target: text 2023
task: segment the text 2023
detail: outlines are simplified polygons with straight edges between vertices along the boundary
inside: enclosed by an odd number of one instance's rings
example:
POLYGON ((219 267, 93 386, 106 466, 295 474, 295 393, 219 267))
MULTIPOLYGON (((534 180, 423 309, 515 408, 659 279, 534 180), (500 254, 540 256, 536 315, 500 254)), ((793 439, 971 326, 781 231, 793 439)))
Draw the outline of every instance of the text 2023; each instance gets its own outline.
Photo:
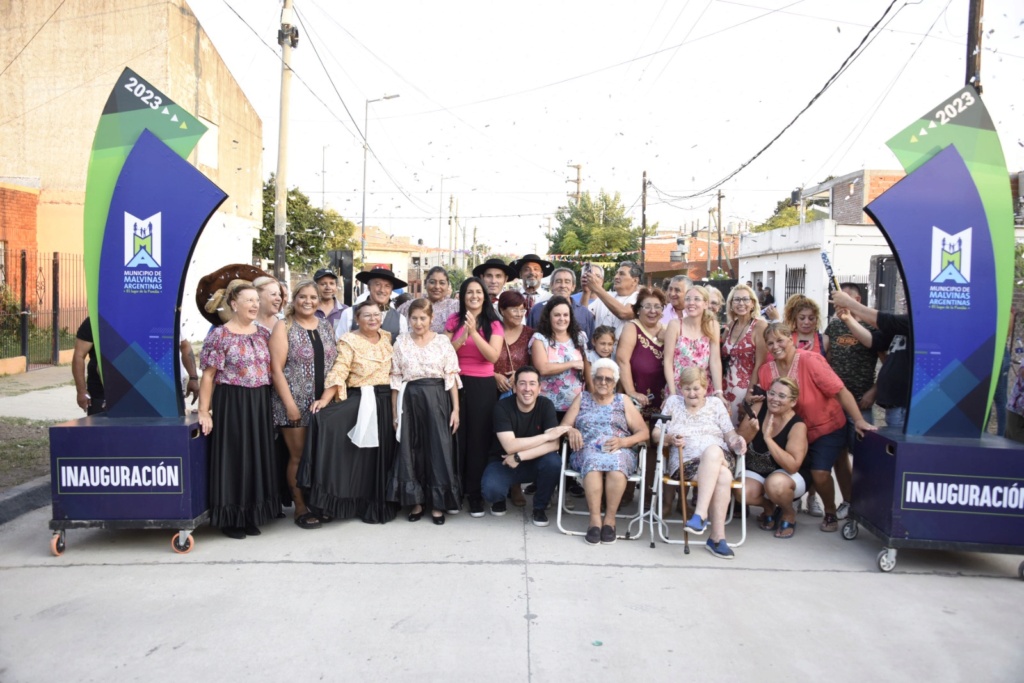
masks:
POLYGON ((128 81, 124 87, 143 102, 153 109, 158 109, 162 103, 162 98, 137 80, 135 77, 129 77, 128 81))

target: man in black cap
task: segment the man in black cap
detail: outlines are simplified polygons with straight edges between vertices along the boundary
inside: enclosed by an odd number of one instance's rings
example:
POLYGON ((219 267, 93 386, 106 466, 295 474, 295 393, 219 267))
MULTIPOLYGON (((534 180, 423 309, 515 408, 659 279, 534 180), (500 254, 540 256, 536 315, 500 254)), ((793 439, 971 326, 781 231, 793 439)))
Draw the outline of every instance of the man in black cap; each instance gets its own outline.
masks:
POLYGON ((541 289, 542 278, 552 275, 554 268, 553 263, 543 260, 535 254, 528 254, 508 265, 518 276, 522 283, 520 291, 526 299, 526 310, 530 311, 535 304, 542 303, 551 298, 552 294, 548 291, 541 289))
MULTIPOLYGON (((391 307, 391 295, 394 289, 408 287, 407 283, 397 278, 391 270, 381 267, 375 267, 371 270, 358 273, 355 277, 359 281, 367 285, 370 300, 377 304, 384 315, 381 328, 389 332, 393 344, 398 334, 408 331, 408 320, 391 307)), ((343 333, 356 330, 357 325, 352 316, 352 308, 343 313, 341 323, 343 333)))
POLYGON ((518 277, 517 273, 500 259, 496 258, 490 258, 472 270, 472 274, 482 280, 490 301, 497 312, 497 301, 507 282, 513 281, 518 277))
POLYGON ((324 319, 331 323, 335 330, 336 339, 348 329, 343 328, 341 322, 343 313, 349 308, 337 300, 337 282, 338 278, 331 268, 322 268, 317 270, 314 276, 319 296, 319 306, 314 314, 317 318, 324 319))

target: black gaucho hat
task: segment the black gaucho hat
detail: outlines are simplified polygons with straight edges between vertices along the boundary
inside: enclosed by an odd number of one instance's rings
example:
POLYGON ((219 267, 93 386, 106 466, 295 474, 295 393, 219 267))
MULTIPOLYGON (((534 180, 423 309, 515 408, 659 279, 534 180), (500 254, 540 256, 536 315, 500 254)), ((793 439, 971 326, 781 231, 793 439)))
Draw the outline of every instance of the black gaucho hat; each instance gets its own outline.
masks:
POLYGON ((510 282, 518 278, 518 272, 512 268, 499 258, 491 258, 483 263, 475 267, 472 272, 474 277, 482 278, 485 271, 491 269, 499 269, 506 273, 507 278, 510 282))
POLYGON ((550 276, 554 269, 554 265, 550 262, 543 260, 536 254, 528 254, 510 263, 509 267, 515 270, 518 275, 524 265, 531 262, 540 265, 544 277, 550 276))
POLYGON ((384 279, 392 283, 394 289, 398 289, 408 287, 407 283, 397 278, 391 270, 381 267, 376 267, 368 271, 359 272, 355 275, 355 279, 367 285, 373 279, 384 279))

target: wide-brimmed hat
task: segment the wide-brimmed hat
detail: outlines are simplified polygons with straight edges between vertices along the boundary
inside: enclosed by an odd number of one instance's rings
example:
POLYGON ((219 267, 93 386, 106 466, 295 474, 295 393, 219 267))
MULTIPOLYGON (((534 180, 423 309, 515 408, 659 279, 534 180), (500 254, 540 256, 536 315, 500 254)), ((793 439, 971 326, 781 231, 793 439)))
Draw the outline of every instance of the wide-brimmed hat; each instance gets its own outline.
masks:
POLYGON ((197 286, 196 295, 196 304, 203 317, 213 325, 217 326, 221 325, 231 318, 232 313, 230 308, 225 302, 227 290, 231 284, 239 281, 250 283, 260 277, 271 277, 267 272, 249 264, 229 264, 201 278, 197 286))
POLYGON ((388 281, 392 284, 394 289, 404 288, 408 286, 407 283, 397 278, 391 270, 383 267, 376 267, 368 271, 359 272, 355 275, 355 279, 367 285, 373 279, 384 279, 388 281))
POLYGON ((512 268, 499 258, 491 258, 483 263, 475 267, 472 272, 474 277, 482 278, 485 271, 491 269, 499 269, 506 273, 508 281, 512 281, 518 278, 518 271, 512 268))
POLYGON ((554 269, 554 265, 550 262, 544 260, 535 254, 528 254, 510 263, 509 267, 515 270, 518 275, 524 265, 528 263, 537 263, 541 268, 543 277, 550 276, 554 269))

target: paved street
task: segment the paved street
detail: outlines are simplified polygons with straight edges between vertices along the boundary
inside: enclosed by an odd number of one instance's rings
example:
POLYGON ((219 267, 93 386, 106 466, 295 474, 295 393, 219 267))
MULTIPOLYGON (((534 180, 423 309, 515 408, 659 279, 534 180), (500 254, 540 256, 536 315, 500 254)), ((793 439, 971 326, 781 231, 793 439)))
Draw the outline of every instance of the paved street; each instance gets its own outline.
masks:
MULTIPOLYGON (((0 682, 72 681, 289 680, 479 680, 508 681, 682 680, 845 681, 926 679, 930 681, 1021 681, 1024 675, 1024 582, 1016 578, 1021 557, 932 551, 901 551, 895 571, 883 575, 874 564, 881 544, 864 531, 854 542, 817 531, 818 520, 800 514, 796 537, 782 542, 751 526, 747 540, 731 563, 710 556, 697 538, 689 556, 678 546, 649 547, 648 539, 592 548, 552 527, 534 528, 522 511, 513 507, 505 518, 450 516, 444 528, 401 518, 381 528, 350 520, 303 532, 286 519, 268 525, 260 537, 235 542, 208 528, 199 529, 192 554, 174 555, 168 531, 69 530, 63 557, 50 555, 49 507, 31 510, 0 529, 0 682)), ((63 377, 57 367, 40 376, 0 379, 4 394, 16 380, 20 394, 1 399, 0 412, 35 405, 57 410, 52 385, 63 377)), ((61 404, 74 417, 73 391, 61 404)), ((733 541, 739 536, 738 520, 728 530, 733 541)))
POLYGON ((874 566, 879 544, 864 532, 854 542, 819 532, 805 515, 793 540, 781 542, 754 528, 732 563, 713 558, 697 543, 688 557, 679 546, 650 548, 645 540, 592 548, 551 528, 534 528, 518 508, 502 518, 451 517, 444 527, 401 519, 382 527, 342 521, 317 531, 302 531, 285 519, 268 526, 261 537, 235 542, 210 529, 199 530, 192 554, 172 554, 167 531, 69 530, 63 557, 49 555, 48 508, 38 509, 0 528, 0 679, 7 681, 179 681, 184 676, 200 680, 471 680, 519 681, 646 680, 829 680, 1020 681, 1024 670, 1024 582, 1015 578, 1020 557, 902 550, 895 572, 883 575, 874 566))

